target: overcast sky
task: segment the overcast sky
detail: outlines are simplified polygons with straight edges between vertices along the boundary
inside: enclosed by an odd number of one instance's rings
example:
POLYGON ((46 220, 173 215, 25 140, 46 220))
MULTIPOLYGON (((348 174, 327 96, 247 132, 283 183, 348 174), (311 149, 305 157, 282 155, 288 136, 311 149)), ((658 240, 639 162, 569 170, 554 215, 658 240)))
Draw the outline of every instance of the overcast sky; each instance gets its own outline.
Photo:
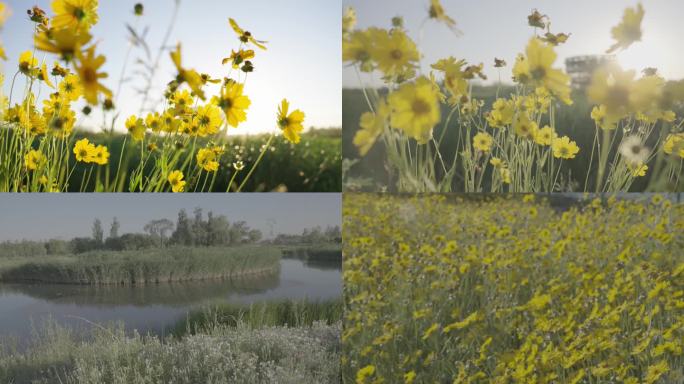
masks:
POLYGON ((121 225, 120 233, 131 232, 142 232, 144 224, 152 219, 167 218, 175 222, 179 209, 184 208, 191 217, 194 207, 201 207, 206 212, 210 210, 217 214, 225 214, 230 222, 241 220, 248 222, 251 227, 262 230, 265 237, 270 237, 271 225, 274 233, 300 233, 303 229, 315 226, 341 225, 341 195, 337 193, 282 193, 212 194, 76 194, 0 194, 0 241, 8 240, 61 238, 66 239, 78 236, 89 236, 94 218, 101 218, 107 233, 112 217, 117 217, 121 225))
MULTIPOLYGON (((253 61, 256 69, 248 78, 245 91, 252 101, 248 114, 248 120, 231 133, 254 133, 275 130, 277 107, 284 96, 290 100, 292 107, 302 109, 306 114, 305 127, 341 127, 341 33, 340 0, 301 0, 285 1, 263 0, 236 1, 208 0, 181 0, 177 23, 169 41, 174 47, 177 41, 182 42, 183 65, 219 78, 226 75, 230 65, 221 66, 221 59, 230 55, 231 49, 237 50, 239 43, 227 20, 231 16, 245 29, 251 31, 258 40, 268 40, 268 51, 256 50, 257 56, 253 61)), ((134 23, 133 9, 136 2, 143 2, 146 14, 139 20, 140 30, 149 25, 149 42, 155 53, 161 43, 173 9, 173 0, 99 0, 99 12, 100 22, 92 28, 93 41, 98 42, 98 52, 106 54, 107 60, 103 69, 110 74, 105 84, 114 91, 119 78, 128 44, 125 23, 134 23)), ((26 10, 36 4, 52 15, 51 0, 5 0, 13 11, 0 35, 9 59, 3 63, 6 80, 3 90, 8 95, 12 76, 15 72, 19 54, 33 47, 33 24, 27 19, 26 10)), ((132 90, 134 83, 124 84, 118 103, 124 117, 119 119, 117 127, 122 130, 125 117, 138 112, 140 100, 132 90)), ((169 57, 165 52, 157 78, 157 96, 176 71, 169 57)), ((87 120, 80 120, 86 126, 100 126, 101 113, 95 113, 87 120)), ((22 78, 15 86, 15 97, 23 91, 25 82, 22 78)), ((130 59, 129 69, 133 69, 132 61, 143 55, 135 50, 130 59)), ((48 67, 52 65, 55 56, 49 55, 48 67)))
MULTIPOLYGON (((441 0, 448 14, 455 19, 463 33, 463 37, 456 37, 447 27, 432 20, 426 22, 430 0, 342 0, 345 6, 350 5, 356 8, 360 28, 371 26, 388 27, 393 16, 403 16, 407 28, 425 56, 422 62, 424 74, 429 72, 429 65, 441 58, 452 56, 474 63, 484 62, 486 75, 492 80, 498 80, 499 73, 493 67, 494 57, 505 59, 509 65, 501 70, 501 80, 509 81, 511 74, 511 66, 517 54, 523 51, 533 32, 532 28, 527 26, 527 17, 535 8, 551 18, 553 33, 563 32, 572 34, 567 43, 557 48, 559 57, 556 66, 564 68, 564 60, 568 56, 603 53, 612 43, 610 29, 620 22, 624 9, 638 4, 636 0, 613 0, 609 1, 581 0, 566 1, 556 0, 441 0), (422 40, 419 32, 424 21, 422 40)), ((684 78, 684 52, 680 38, 684 35, 684 0, 644 0, 645 15, 642 25, 644 39, 616 56, 623 67, 640 71, 646 67, 657 67, 666 78, 679 79, 684 78)), ((343 84, 347 87, 358 87, 359 82, 354 70, 345 69, 343 73, 343 84)), ((364 78, 364 82, 372 80, 364 78)))

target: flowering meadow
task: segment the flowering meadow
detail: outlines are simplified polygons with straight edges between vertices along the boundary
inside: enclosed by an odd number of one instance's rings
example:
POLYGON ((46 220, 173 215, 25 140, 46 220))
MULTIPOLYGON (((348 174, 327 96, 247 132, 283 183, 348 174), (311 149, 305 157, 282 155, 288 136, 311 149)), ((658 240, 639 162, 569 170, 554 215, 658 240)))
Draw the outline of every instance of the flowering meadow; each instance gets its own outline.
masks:
POLYGON ((342 371, 345 383, 680 383, 684 380, 684 204, 672 201, 673 195, 634 195, 575 198, 571 203, 556 204, 539 195, 462 196, 452 195, 385 196, 370 194, 347 194, 344 199, 344 315, 342 371))
MULTIPOLYGON (((245 83, 258 66, 258 57, 267 51, 268 43, 258 39, 240 22, 225 16, 225 27, 234 37, 232 48, 215 58, 224 65, 225 71, 211 75, 186 66, 183 60, 182 42, 168 41, 178 13, 179 1, 168 2, 174 9, 162 43, 156 53, 146 39, 146 30, 128 25, 131 44, 126 54, 121 77, 116 85, 102 68, 108 57, 97 46, 103 36, 93 36, 91 29, 104 15, 98 14, 98 0, 56 0, 51 3, 51 9, 32 8, 12 11, 19 13, 27 12, 26 22, 33 25, 33 47, 27 47, 16 63, 5 63, 0 83, 9 82, 9 95, 0 95, 0 191, 41 191, 52 192, 73 191, 196 192, 220 190, 229 191, 288 189, 289 180, 270 181, 284 174, 294 179, 295 189, 308 190, 319 176, 340 165, 338 142, 330 148, 325 137, 302 139, 306 114, 285 98, 273 108, 273 125, 279 132, 242 143, 226 138, 227 131, 237 129, 247 120, 252 99, 259 96, 245 94, 245 83), (123 76, 130 71, 142 77, 132 85, 141 98, 140 113, 123 117, 117 109, 117 98, 123 85, 123 76), (81 127, 77 118, 75 103, 86 103, 78 115, 102 114, 103 120, 100 134, 86 136, 77 132, 81 127), (162 59, 174 64, 175 76, 164 80, 166 87, 160 95, 155 94, 154 82, 162 59), (116 120, 125 122, 127 133, 123 138, 114 132, 116 120), (313 157, 314 168, 308 166, 309 160, 298 161, 300 157, 313 157), (132 50, 141 57, 134 61, 132 50), (268 162, 281 163, 269 167, 268 162), (258 171, 265 166, 269 172, 258 171), (286 154, 272 154, 277 150, 286 154)), ((14 17, 5 3, 0 2, 0 29, 8 17, 14 17)), ((139 2, 131 12, 131 18, 145 19, 145 6, 139 2)), ((323 179, 323 189, 335 188, 335 184, 323 179)), ((7 59, 0 44, 0 58, 7 59)))
MULTIPOLYGON (((646 68, 640 75, 633 70, 623 70, 615 59, 596 67, 585 89, 572 90, 570 77, 558 62, 557 47, 573 38, 571 31, 558 31, 551 28, 552 16, 533 9, 526 20, 531 37, 512 63, 492 56, 490 63, 468 63, 466 51, 450 57, 446 46, 444 57, 430 64, 429 73, 423 73, 420 41, 441 37, 424 35, 422 28, 427 23, 442 23, 444 33, 460 35, 473 31, 459 31, 456 20, 447 14, 439 0, 429 0, 420 31, 408 31, 401 16, 392 17, 389 28, 376 27, 356 28, 356 11, 349 6, 343 15, 343 62, 355 71, 361 91, 348 96, 364 106, 360 119, 347 121, 345 129, 354 132, 353 147, 345 147, 345 158, 366 157, 374 147, 382 147, 382 153, 365 163, 359 162, 357 168, 369 166, 386 169, 388 180, 370 180, 370 189, 406 192, 534 192, 575 191, 596 192, 639 191, 683 191, 684 121, 676 112, 684 100, 684 82, 668 82, 653 68, 646 68), (575 102, 590 102, 590 111, 583 112, 593 121, 578 132, 572 120, 562 118, 575 102), (487 77, 485 66, 500 74, 489 101, 474 91, 487 77), (512 86, 501 82, 501 69, 512 67, 512 86), (578 146, 578 137, 591 136, 586 145, 578 146), (570 172, 575 162, 582 162, 578 172, 570 172), (383 86, 368 85, 379 76, 383 86), (648 178, 646 185, 638 184, 639 178, 648 178), (418 44, 411 36, 419 36, 418 44)), ((624 51, 642 38, 641 24, 646 11, 641 4, 625 9, 619 24, 607 29, 615 43, 606 49, 607 54, 624 51)), ((358 189, 359 180, 347 180, 348 189, 358 189)), ((388 21, 393 15, 388 1, 388 21)))

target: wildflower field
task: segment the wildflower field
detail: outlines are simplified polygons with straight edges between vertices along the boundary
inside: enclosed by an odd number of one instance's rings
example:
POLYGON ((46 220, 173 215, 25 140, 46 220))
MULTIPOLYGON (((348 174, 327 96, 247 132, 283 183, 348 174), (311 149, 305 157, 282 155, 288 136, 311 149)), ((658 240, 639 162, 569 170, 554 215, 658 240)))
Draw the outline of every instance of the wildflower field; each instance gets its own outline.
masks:
POLYGON ((343 201, 344 267, 343 378, 346 383, 668 383, 684 383, 684 204, 662 195, 632 195, 576 198, 571 204, 554 205, 540 195, 469 196, 447 195, 387 196, 372 194, 346 194, 343 201))
MULTIPOLYGON (((439 40, 443 36, 475 34, 479 31, 461 31, 440 0, 425 0, 426 15, 394 15, 391 10, 394 4, 387 2, 387 28, 375 25, 356 28, 356 11, 348 6, 343 17, 343 60, 355 85, 347 89, 343 100, 345 141, 345 187, 351 190, 414 192, 604 192, 683 191, 684 127, 681 113, 684 100, 684 81, 665 78, 659 74, 656 63, 640 72, 624 69, 612 55, 628 50, 650 31, 642 29, 642 20, 649 15, 640 3, 615 14, 616 25, 604 27, 614 42, 598 59, 606 61, 592 69, 587 84, 576 87, 558 59, 558 48, 573 38, 572 32, 552 29, 553 16, 534 8, 525 20, 520 20, 520 28, 529 27, 529 39, 514 60, 494 57, 487 63, 468 63, 469 51, 453 52, 446 43, 440 53, 442 57, 425 68, 422 42, 439 40), (423 29, 427 23, 443 24, 442 35, 426 35, 423 29), (418 31, 405 27, 422 17, 418 31), (484 85, 484 81, 498 75, 498 81, 484 85)), ((497 28, 482 22, 483 28, 497 28)))
MULTIPOLYGON (((228 131, 245 134, 238 129, 248 118, 250 107, 258 95, 248 95, 245 87, 248 78, 259 74, 259 56, 268 54, 268 43, 257 38, 229 15, 225 15, 225 32, 231 34, 231 44, 211 48, 224 70, 213 75, 184 66, 181 42, 169 41, 179 13, 180 0, 167 2, 173 11, 158 49, 149 41, 145 5, 137 2, 120 29, 130 36, 118 82, 102 69, 108 58, 98 45, 105 36, 94 36, 93 28, 104 15, 99 14, 98 0, 59 0, 50 3, 50 10, 26 4, 26 9, 10 10, 6 3, 0 1, 0 29, 8 18, 27 13, 24 21, 33 25, 33 46, 26 47, 16 63, 6 63, 0 76, 0 86, 9 83, 8 95, 0 93, 0 191, 63 192, 72 191, 121 192, 289 191, 340 191, 341 154, 339 129, 305 131, 306 114, 285 98, 273 107, 272 132, 259 136, 240 137, 228 136, 228 131), (140 107, 137 114, 123 115, 118 107, 121 88, 132 86, 140 107), (159 69, 163 60, 173 64, 174 73, 170 75, 159 69), (92 127, 95 117, 102 115, 100 126, 92 127), (116 132, 120 125, 128 131, 124 136, 116 132), (157 86, 163 78, 162 89, 157 86)), ((0 59, 8 59, 0 42, 0 59)))

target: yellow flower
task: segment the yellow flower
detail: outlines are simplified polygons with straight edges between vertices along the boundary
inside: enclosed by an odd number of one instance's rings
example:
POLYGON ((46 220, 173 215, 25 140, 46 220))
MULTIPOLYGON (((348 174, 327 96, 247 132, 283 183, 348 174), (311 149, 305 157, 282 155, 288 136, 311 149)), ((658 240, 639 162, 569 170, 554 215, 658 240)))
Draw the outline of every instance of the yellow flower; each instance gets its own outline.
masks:
POLYGON ((57 29, 67 28, 76 29, 88 29, 98 22, 97 8, 98 4, 98 0, 54 0, 52 3, 52 8, 55 14, 51 21, 52 26, 57 29))
POLYGON ((468 95, 468 83, 466 79, 464 71, 462 67, 467 63, 463 60, 459 60, 453 57, 450 57, 445 59, 441 59, 430 66, 434 69, 444 73, 444 84, 451 95, 450 104, 455 104, 460 102, 468 95))
POLYGON ((645 12, 642 5, 639 3, 636 8, 626 8, 622 17, 621 23, 611 29, 612 38, 616 41, 607 51, 607 53, 611 53, 619 49, 627 49, 633 42, 640 41, 642 36, 641 25, 645 12))
POLYGON ((524 138, 534 138, 538 128, 536 121, 531 120, 526 113, 520 112, 515 118, 513 123, 513 127, 516 134, 524 138))
POLYGON ((230 126, 237 127, 242 122, 247 120, 246 112, 251 104, 250 98, 243 94, 244 85, 233 82, 230 82, 221 89, 221 93, 219 97, 215 97, 213 101, 222 109, 230 126))
POLYGON ((183 179, 184 176, 182 172, 178 170, 175 170, 168 175, 168 181, 172 187, 172 190, 174 193, 183 192, 185 187, 186 183, 183 179))
POLYGON ((24 156, 25 164, 26 168, 30 171, 35 170, 42 166, 46 159, 44 155, 39 151, 35 150, 31 150, 24 156))
POLYGON ((231 50, 231 56, 227 58, 222 59, 222 64, 226 65, 225 64, 232 61, 232 67, 237 70, 240 66, 242 64, 247 60, 253 59, 255 56, 255 52, 252 50, 243 50, 241 49, 237 51, 231 50))
POLYGON ((544 87, 553 95, 562 101, 567 104, 572 104, 570 97, 569 76, 561 70, 552 67, 557 57, 552 45, 544 44, 539 38, 532 38, 527 45, 525 57, 519 56, 514 67, 514 75, 516 80, 526 85, 530 85, 536 87, 544 87))
POLYGON ((416 375, 415 371, 410 371, 404 374, 404 384, 411 384, 414 382, 416 375))
POLYGON ((513 122, 514 115, 515 113, 515 109, 512 101, 500 98, 493 103, 492 109, 487 115, 487 121, 490 126, 497 128, 501 128, 513 122))
POLYGON ((474 136, 473 141, 473 147, 478 150, 485 153, 490 151, 493 143, 493 139, 492 136, 485 132, 479 132, 474 136))
POLYGON ((229 18, 229 23, 233 30, 237 34, 240 41, 245 44, 251 43, 263 50, 266 50, 265 41, 257 40, 252 36, 251 32, 243 30, 237 23, 233 18, 229 18))
POLYGON ((655 364, 650 365, 648 368, 644 383, 649 384, 654 383, 659 380, 662 375, 669 372, 670 368, 667 360, 663 360, 655 364))
POLYGON ((92 36, 88 32, 69 28, 63 29, 51 29, 47 31, 38 31, 34 37, 34 43, 37 49, 48 52, 59 54, 61 59, 67 61, 71 61, 79 50, 91 40, 92 36))
POLYGON ((11 15, 11 11, 4 2, 0 2, 0 28, 4 26, 6 19, 11 15))
POLYGON ((503 183, 506 184, 510 184, 511 182, 511 173, 509 169, 504 167, 500 167, 502 168, 499 168, 501 178, 503 183))
POLYGON ((431 81, 424 77, 418 78, 414 83, 408 83, 403 85, 395 92, 391 93, 388 97, 388 102, 391 109, 390 123, 392 127, 402 130, 408 135, 418 141, 419 144, 426 144, 432 137, 432 133, 433 127, 441 120, 441 114, 439 106, 439 92, 431 81))
POLYGON ((443 23, 449 27, 455 34, 460 35, 463 33, 456 27, 456 21, 449 17, 446 13, 439 0, 431 0, 430 4, 429 13, 429 17, 443 23))
POLYGON ((197 95, 200 99, 204 100, 205 96, 204 92, 201 88, 204 83, 203 83, 201 75, 193 69, 185 69, 181 63, 182 59, 181 54, 181 44, 178 43, 175 51, 169 53, 178 73, 176 79, 180 86, 185 81, 196 96, 197 95))
POLYGON ((26 75, 31 75, 32 71, 36 68, 38 64, 38 60, 34 57, 32 51, 25 51, 20 55, 19 60, 19 71, 26 75))
POLYGON ((350 6, 345 9, 343 16, 342 23, 342 27, 343 35, 351 32, 356 24, 356 12, 353 7, 350 6))
POLYGON ((172 94, 170 100, 174 105, 174 111, 176 115, 181 115, 187 112, 192 105, 193 101, 192 97, 186 89, 181 91, 177 91, 172 94))
POLYGON ((41 66, 40 70, 37 74, 37 78, 42 81, 46 83, 49 87, 54 89, 54 85, 51 81, 48 74, 47 70, 47 66, 44 62, 42 66, 41 66))
POLYGON ((74 66, 80 78, 80 82, 83 89, 83 94, 88 103, 95 105, 98 103, 98 94, 102 93, 107 97, 111 97, 112 95, 111 91, 99 82, 99 79, 107 78, 107 73, 98 73, 98 70, 106 61, 105 57, 101 55, 95 56, 95 46, 91 46, 86 52, 85 56, 82 52, 77 52, 76 56, 78 64, 74 66))
POLYGON ((629 168, 631 172, 633 177, 641 177, 645 176, 648 169, 648 166, 645 164, 632 165, 631 163, 628 163, 628 168, 629 168))
POLYGON ((293 111, 288 115, 289 103, 286 99, 283 99, 278 109, 278 113, 277 122, 279 127, 283 132, 284 137, 290 142, 297 144, 300 140, 300 135, 299 135, 304 128, 303 123, 305 116, 304 112, 298 109, 293 111))
POLYGON ((506 166, 505 162, 501 159, 497 157, 492 157, 489 162, 490 162, 490 164, 496 168, 506 167, 506 166))
POLYGON ((47 123, 45 117, 36 111, 31 113, 30 120, 30 126, 28 129, 29 134, 34 135, 41 135, 46 133, 47 129, 47 123))
POLYGON ((426 329, 422 337, 422 340, 426 340, 427 339, 436 331, 440 328, 440 324, 436 323, 435 323, 430 326, 430 327, 426 329))
POLYGON ((574 158, 579 151, 579 148, 574 141, 572 141, 566 136, 561 137, 553 139, 552 146, 553 153, 554 157, 559 158, 566 159, 570 159, 574 158))
POLYGON ((46 117, 48 126, 50 133, 59 138, 64 138, 68 137, 71 133, 73 129, 75 122, 75 113, 71 109, 67 108, 62 108, 54 114, 49 118, 46 117))
POLYGON ((375 366, 371 365, 367 365, 359 370, 357 373, 356 378, 356 384, 363 384, 365 383, 367 378, 371 377, 375 372, 375 366))
POLYGON ((595 121, 596 125, 602 129, 612 130, 616 128, 617 124, 617 120, 612 120, 607 118, 607 109, 605 105, 599 105, 593 107, 591 114, 591 118, 595 121))
POLYGON ((198 151, 196 157, 198 165, 206 171, 209 172, 217 171, 219 167, 219 163, 217 160, 217 150, 214 148, 203 148, 198 151))
POLYGON ((342 55, 343 62, 350 62, 353 64, 359 64, 361 72, 371 72, 373 69, 373 64, 371 56, 376 35, 388 32, 373 27, 363 31, 354 31, 343 40, 342 55))
POLYGON ((143 140, 145 136, 146 128, 141 118, 138 118, 134 115, 132 115, 126 120, 125 125, 129 133, 135 141, 143 140))
POLYGON ((83 93, 83 89, 80 83, 78 76, 73 74, 69 74, 60 82, 58 86, 60 95, 64 96, 67 100, 73 101, 77 100, 83 93))
POLYGON ((109 162, 108 161, 110 155, 108 150, 107 147, 106 147, 102 145, 98 145, 95 149, 95 150, 92 156, 92 161, 100 165, 105 165, 109 162))
POLYGON ((216 105, 210 104, 206 104, 206 105, 198 107, 195 115, 193 118, 193 124, 196 125, 199 130, 199 134, 202 136, 211 135, 217 133, 220 126, 222 124, 221 111, 216 105))
POLYGON ((163 127, 162 126, 162 121, 160 116, 158 112, 153 112, 155 113, 148 113, 148 114, 145 119, 145 123, 147 127, 155 133, 157 133, 161 131, 163 127))
POLYGON ((73 151, 75 155, 77 161, 82 162, 89 163, 93 161, 93 157, 96 150, 94 145, 90 143, 88 139, 84 138, 76 142, 73 151))
POLYGON ((684 133, 679 133, 675 134, 669 134, 664 142, 663 149, 666 154, 671 155, 674 153, 677 156, 684 158, 684 133))
POLYGON ((420 58, 416 45, 402 30, 393 30, 389 32, 383 30, 382 33, 376 33, 374 44, 371 49, 371 57, 377 64, 379 70, 383 72, 386 78, 394 80, 404 80, 408 77, 412 77, 413 69, 420 58))
POLYGON ((534 139, 537 144, 545 146, 550 146, 557 135, 553 128, 547 125, 542 128, 538 130, 534 133, 534 139))
POLYGON ((360 128, 356 133, 353 140, 354 145, 358 148, 361 156, 365 156, 372 147, 378 136, 382 134, 389 116, 389 108, 384 100, 381 100, 376 107, 375 113, 371 112, 365 112, 361 117, 359 124, 360 128))

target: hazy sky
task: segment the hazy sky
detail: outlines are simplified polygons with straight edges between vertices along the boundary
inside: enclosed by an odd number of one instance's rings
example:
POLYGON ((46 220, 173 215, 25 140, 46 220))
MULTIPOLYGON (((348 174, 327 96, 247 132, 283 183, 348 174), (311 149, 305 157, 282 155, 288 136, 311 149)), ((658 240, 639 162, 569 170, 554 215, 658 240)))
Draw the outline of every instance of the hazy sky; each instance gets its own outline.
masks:
MULTIPOLYGON (((247 120, 230 133, 253 133, 274 130, 277 107, 283 97, 288 97, 292 106, 306 112, 305 127, 341 127, 341 33, 340 0, 301 0, 289 1, 255 0, 243 1, 181 0, 179 15, 169 42, 174 46, 178 40, 182 42, 183 65, 219 78, 226 75, 231 65, 221 66, 221 59, 230 55, 231 49, 237 50, 239 43, 235 34, 229 27, 228 18, 233 16, 244 29, 250 30, 257 39, 269 41, 267 51, 256 50, 257 57, 253 60, 256 70, 248 76, 245 92, 252 101, 247 120)), ((105 84, 114 91, 118 82, 128 44, 126 23, 134 24, 133 7, 139 0, 100 0, 99 10, 100 22, 92 28, 93 41, 99 42, 97 51, 106 54, 107 60, 103 69, 110 74, 105 84)), ((33 48, 32 24, 28 19, 25 11, 36 3, 51 15, 50 0, 6 0, 13 12, 0 35, 7 51, 8 61, 1 63, 7 78, 3 89, 7 96, 20 52, 33 48)), ((145 14, 139 21, 140 29, 149 26, 148 39, 155 55, 172 14, 173 0, 143 0, 145 14)), ((138 112, 140 100, 132 89, 133 83, 125 83, 118 101, 124 118, 120 118, 117 125, 122 131, 125 117, 138 112)), ((175 70, 169 56, 164 53, 156 80, 159 97, 165 85, 171 80, 175 70)), ((96 113, 87 120, 79 120, 83 125, 100 127, 101 113, 96 113)), ((24 79, 15 84, 15 96, 23 92, 24 79)), ((143 54, 135 49, 130 58, 131 63, 143 54)), ((54 56, 50 55, 47 66, 51 66, 54 56)))
POLYGON ((115 215, 121 224, 120 233, 142 231, 144 224, 153 219, 167 218, 175 222, 180 209, 185 208, 191 217, 194 207, 201 207, 206 212, 210 210, 217 214, 225 214, 230 222, 244 220, 252 227, 262 230, 265 237, 270 237, 271 225, 274 233, 300 233, 303 229, 315 226, 341 225, 341 195, 337 193, 282 193, 216 194, 122 194, 0 194, 0 241, 8 240, 61 238, 68 239, 77 236, 90 236, 93 219, 97 217, 101 219, 107 233, 112 219, 115 215))
MULTIPOLYGON (((357 11, 359 28, 374 26, 388 27, 393 16, 404 16, 406 27, 425 56, 422 61, 424 74, 429 72, 429 65, 441 58, 453 56, 475 63, 483 62, 489 79, 497 82, 499 74, 493 66, 494 57, 505 59, 510 64, 501 70, 501 80, 508 81, 511 76, 511 66, 517 54, 522 53, 534 30, 527 26, 527 17, 534 8, 551 17, 551 30, 555 33, 563 32, 572 34, 567 43, 558 47, 556 51, 559 56, 556 66, 564 68, 564 61, 567 56, 604 53, 612 43, 610 29, 621 21, 624 8, 637 5, 636 0, 615 0, 607 1, 585 0, 562 1, 522 0, 441 0, 449 15, 457 21, 459 27, 465 34, 457 38, 447 27, 432 20, 425 22, 421 40, 419 31, 428 14, 429 0, 342 0, 345 6, 352 5, 357 11)), ((681 19, 684 14, 684 0, 646 0, 641 2, 646 10, 642 26, 644 38, 616 56, 623 67, 640 71, 647 66, 657 67, 664 77, 677 79, 684 78, 684 53, 681 48, 681 38, 684 34, 684 24, 681 19)), ((358 87, 359 82, 354 70, 345 69, 343 73, 343 86, 358 87)), ((381 76, 375 75, 376 81, 381 76)))

